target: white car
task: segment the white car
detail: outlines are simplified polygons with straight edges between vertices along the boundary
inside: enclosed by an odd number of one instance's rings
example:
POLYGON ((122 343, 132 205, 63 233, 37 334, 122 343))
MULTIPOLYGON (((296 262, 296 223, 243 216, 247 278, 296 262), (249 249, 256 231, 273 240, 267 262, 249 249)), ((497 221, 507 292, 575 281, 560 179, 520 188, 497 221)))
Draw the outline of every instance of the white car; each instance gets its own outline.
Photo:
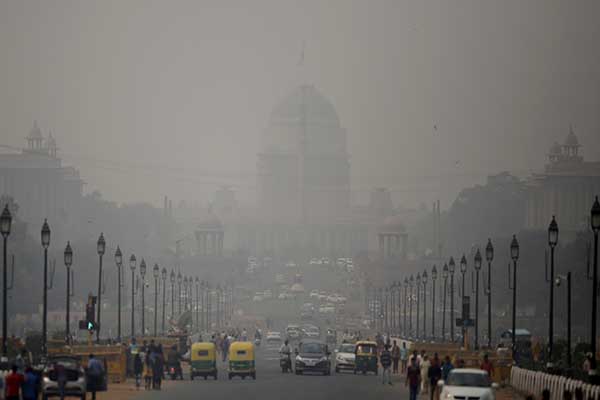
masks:
POLYGON ((269 331, 268 333, 267 331, 266 339, 267 343, 280 343, 282 340, 282 336, 280 332, 274 331, 269 331))
POLYGON ((257 295, 254 296, 253 299, 254 302, 259 302, 263 301, 263 296, 257 294, 257 295))
POLYGON ((342 370, 354 370, 355 366, 355 344, 349 343, 342 343, 339 348, 335 350, 336 357, 335 372, 338 373, 342 370))
POLYGON ((310 293, 309 297, 312 298, 319 298, 319 292, 316 290, 312 290, 310 293))
POLYGON ((293 268, 297 267, 297 264, 295 262, 291 261, 290 261, 285 264, 285 266, 288 268, 293 268))
POLYGON ((326 265, 330 265, 330 261, 329 258, 322 258, 321 260, 321 264, 326 265))
POLYGON ((316 258, 312 258, 309 263, 311 265, 319 265, 321 264, 321 260, 320 260, 316 258))
POLYGON ((499 386, 495 383, 492 383, 486 371, 475 369, 455 369, 450 372, 446 381, 439 380, 438 385, 441 389, 440 399, 468 399, 495 400, 495 389, 499 386))

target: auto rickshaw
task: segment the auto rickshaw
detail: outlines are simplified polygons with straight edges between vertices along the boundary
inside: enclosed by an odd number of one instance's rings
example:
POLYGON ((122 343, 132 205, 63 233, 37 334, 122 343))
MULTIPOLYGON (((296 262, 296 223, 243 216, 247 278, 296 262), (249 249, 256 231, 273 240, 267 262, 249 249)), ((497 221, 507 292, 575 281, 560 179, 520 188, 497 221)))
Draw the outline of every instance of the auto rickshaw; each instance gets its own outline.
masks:
POLYGON ((203 376, 205 380, 210 376, 213 376, 215 380, 218 379, 218 374, 216 360, 216 347, 214 343, 208 342, 199 342, 193 344, 191 348, 190 361, 190 376, 192 381, 195 376, 203 376))
POLYGON ((229 365, 228 376, 230 380, 235 376, 239 376, 244 380, 246 376, 250 376, 254 379, 256 379, 255 356, 254 345, 250 342, 233 342, 229 348, 229 365))
POLYGON ((378 373, 378 367, 377 344, 376 342, 368 341, 359 341, 356 343, 355 358, 355 365, 354 374, 361 371, 364 375, 368 372, 374 372, 376 376, 378 373))

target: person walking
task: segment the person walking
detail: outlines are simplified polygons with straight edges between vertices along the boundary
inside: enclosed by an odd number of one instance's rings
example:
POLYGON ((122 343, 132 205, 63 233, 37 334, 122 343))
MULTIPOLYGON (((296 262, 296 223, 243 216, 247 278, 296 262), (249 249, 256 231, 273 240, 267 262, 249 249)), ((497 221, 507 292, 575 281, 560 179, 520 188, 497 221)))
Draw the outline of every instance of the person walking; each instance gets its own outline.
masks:
POLYGON ((391 352, 393 365, 393 372, 394 374, 398 374, 398 368, 400 357, 400 349, 398 345, 397 344, 396 340, 394 340, 391 352))
POLYGON ((18 373, 18 369, 17 365, 13 365, 9 374, 5 378, 5 400, 20 400, 20 395, 21 387, 24 382, 25 378, 22 374, 18 373))
POLYGON ((94 354, 90 354, 88 361, 88 376, 91 388, 92 396, 92 400, 96 400, 96 392, 101 389, 102 378, 104 371, 104 367, 99 359, 95 358, 94 354))
POLYGON ((483 358, 482 365, 481 363, 480 369, 485 371, 487 372, 490 379, 493 377, 494 368, 492 363, 489 359, 488 354, 485 354, 483 358))
POLYGON ((36 400, 38 396, 38 390, 37 392, 38 384, 38 379, 32 368, 29 366, 25 368, 24 382, 22 388, 22 396, 23 400, 36 400))
POLYGON ((429 383, 428 374, 431 363, 428 356, 423 354, 423 358, 420 364, 421 382, 421 387, 420 392, 424 395, 428 394, 429 390, 429 383))
POLYGON ((380 355, 380 363, 382 367, 382 384, 386 384, 386 376, 387 378, 387 383, 392 386, 391 377, 391 373, 390 369, 392 362, 391 354, 389 350, 389 346, 385 345, 380 355))
POLYGON ((410 393, 409 400, 417 400, 419 390, 421 375, 419 367, 417 363, 416 357, 411 359, 410 365, 407 367, 406 384, 409 388, 410 393))
POLYGON ((401 373, 406 373, 407 368, 408 354, 408 350, 406 347, 406 342, 402 342, 402 347, 400 350, 400 359, 402 368, 401 373))
POLYGON ((445 382, 446 381, 450 372, 454 369, 454 367, 451 361, 450 356, 447 355, 441 367, 442 371, 442 378, 445 382))
POLYGON ((144 366, 143 373, 145 385, 145 390, 150 390, 151 388, 152 383, 153 371, 151 359, 149 355, 146 355, 144 362, 144 366))
POLYGON ((439 388, 437 385, 438 381, 440 380, 442 376, 441 363, 437 353, 434 353, 434 356, 430 364, 428 371, 428 378, 430 386, 430 400, 439 399, 439 388))
POLYGON ((133 368, 135 380, 136 390, 139 390, 140 387, 143 370, 143 364, 142 359, 139 353, 136 353, 133 360, 133 368))

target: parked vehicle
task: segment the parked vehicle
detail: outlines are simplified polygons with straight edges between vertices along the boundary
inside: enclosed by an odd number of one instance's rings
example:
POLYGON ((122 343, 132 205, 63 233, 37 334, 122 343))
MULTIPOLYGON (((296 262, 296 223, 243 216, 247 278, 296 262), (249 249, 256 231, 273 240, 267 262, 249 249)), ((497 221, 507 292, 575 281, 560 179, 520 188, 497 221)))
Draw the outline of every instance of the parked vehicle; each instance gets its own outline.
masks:
POLYGON ((41 388, 42 400, 46 400, 50 397, 56 397, 60 396, 57 370, 58 366, 64 368, 67 380, 64 389, 65 396, 74 397, 78 397, 83 400, 86 400, 87 384, 86 373, 79 358, 66 356, 54 357, 49 359, 47 364, 43 371, 42 377, 41 388))
POLYGON ((446 381, 442 380, 438 381, 438 385, 441 389, 440 399, 448 399, 452 398, 457 399, 461 398, 468 399, 495 400, 495 389, 499 387, 496 383, 492 383, 486 371, 475 369, 466 369, 455 369, 450 372, 446 381))

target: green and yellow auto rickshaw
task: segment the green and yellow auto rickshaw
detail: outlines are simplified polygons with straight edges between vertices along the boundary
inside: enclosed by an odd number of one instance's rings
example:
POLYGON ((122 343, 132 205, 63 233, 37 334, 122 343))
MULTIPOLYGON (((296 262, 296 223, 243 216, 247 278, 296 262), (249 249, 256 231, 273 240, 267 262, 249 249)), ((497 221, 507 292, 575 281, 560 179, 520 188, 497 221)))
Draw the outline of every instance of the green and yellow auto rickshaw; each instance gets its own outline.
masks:
POLYGON ((254 345, 250 342, 233 342, 229 348, 229 365, 228 376, 230 380, 235 376, 240 376, 243 380, 247 376, 249 376, 256 380, 255 358, 254 345))
POLYGON ((198 343, 194 343, 191 348, 190 361, 190 375, 192 380, 197 376, 205 377, 205 381, 211 375, 215 380, 218 379, 218 374, 216 360, 216 347, 214 343, 208 342, 200 342, 198 343))
POLYGON ((359 341, 356 343, 355 356, 355 366, 354 373, 361 372, 365 374, 368 372, 373 372, 376 376, 378 373, 378 366, 377 343, 370 341, 359 341))

